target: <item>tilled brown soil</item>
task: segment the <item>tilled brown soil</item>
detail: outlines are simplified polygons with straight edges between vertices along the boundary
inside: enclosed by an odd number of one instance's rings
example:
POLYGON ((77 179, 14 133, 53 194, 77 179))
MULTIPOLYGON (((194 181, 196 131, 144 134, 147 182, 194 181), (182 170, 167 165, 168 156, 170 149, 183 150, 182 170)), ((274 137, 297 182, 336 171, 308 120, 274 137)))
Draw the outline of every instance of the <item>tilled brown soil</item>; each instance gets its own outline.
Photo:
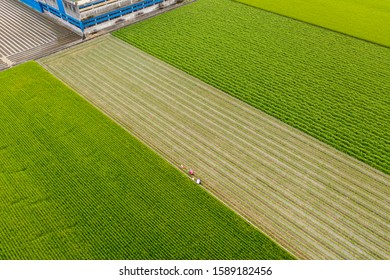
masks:
POLYGON ((227 205, 232 208, 296 256, 303 259, 390 259, 390 177, 356 160, 216 89, 111 36, 106 36, 41 60, 41 64, 169 161, 178 167, 182 164, 195 170, 195 176, 201 178, 203 186, 227 205))

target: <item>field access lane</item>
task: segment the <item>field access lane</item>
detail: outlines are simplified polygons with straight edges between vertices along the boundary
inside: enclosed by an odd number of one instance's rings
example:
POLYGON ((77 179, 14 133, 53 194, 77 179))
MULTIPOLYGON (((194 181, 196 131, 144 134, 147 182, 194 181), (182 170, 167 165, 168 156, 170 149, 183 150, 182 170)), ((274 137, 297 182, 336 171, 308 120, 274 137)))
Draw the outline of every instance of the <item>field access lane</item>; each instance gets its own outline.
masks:
POLYGON ((192 168, 203 181, 203 186, 299 258, 316 259, 388 259, 390 255, 390 177, 310 137, 200 81, 158 60, 119 40, 106 36, 41 60, 41 64, 177 167, 183 164, 192 168))

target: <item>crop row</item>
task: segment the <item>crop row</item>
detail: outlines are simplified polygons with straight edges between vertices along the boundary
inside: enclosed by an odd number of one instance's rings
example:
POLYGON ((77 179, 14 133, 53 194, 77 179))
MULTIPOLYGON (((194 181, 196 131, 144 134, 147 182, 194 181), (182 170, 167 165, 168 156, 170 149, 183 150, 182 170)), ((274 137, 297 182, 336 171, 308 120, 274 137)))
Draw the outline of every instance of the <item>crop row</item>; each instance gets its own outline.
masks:
POLYGON ((346 0, 342 1, 332 0, 325 1, 321 0, 313 0, 305 1, 295 0, 291 1, 281 0, 236 0, 239 2, 279 14, 307 22, 359 38, 381 44, 386 46, 390 46, 390 40, 388 35, 390 32, 390 26, 386 24, 390 19, 390 3, 385 1, 379 0, 366 1, 358 0, 346 0), (349 20, 346 22, 346 17, 349 20))
POLYGON ((175 164, 187 163, 195 168, 204 181, 204 187, 212 191, 219 198, 301 258, 381 258, 388 255, 388 250, 383 250, 383 244, 388 244, 387 227, 389 182, 388 177, 365 165, 282 123, 254 108, 168 65, 117 39, 108 36, 40 61, 49 70, 159 153, 175 164))
POLYGON ((292 258, 289 254, 210 195, 83 99, 35 63, 31 62, 0 73, 0 129, 2 133, 0 139, 0 259, 255 259, 264 258, 269 259, 292 258))
POLYGON ((189 6, 115 32, 114 35, 214 86, 319 139, 324 142, 385 172, 390 174, 390 124, 388 117, 390 110, 388 95, 390 88, 390 50, 339 34, 229 1, 221 0, 202 0, 189 6))

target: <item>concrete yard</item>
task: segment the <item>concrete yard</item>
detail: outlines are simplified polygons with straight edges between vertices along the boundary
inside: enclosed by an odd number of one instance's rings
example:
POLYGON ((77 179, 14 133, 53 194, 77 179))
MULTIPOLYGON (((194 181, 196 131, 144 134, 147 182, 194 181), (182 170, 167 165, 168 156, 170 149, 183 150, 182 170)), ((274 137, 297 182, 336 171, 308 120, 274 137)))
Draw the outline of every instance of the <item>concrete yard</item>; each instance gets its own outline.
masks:
POLYGON ((39 58, 51 53, 53 53, 65 47, 81 41, 80 37, 66 28, 58 25, 37 12, 24 5, 16 0, 0 0, 0 71, 11 66, 33 59, 39 58))

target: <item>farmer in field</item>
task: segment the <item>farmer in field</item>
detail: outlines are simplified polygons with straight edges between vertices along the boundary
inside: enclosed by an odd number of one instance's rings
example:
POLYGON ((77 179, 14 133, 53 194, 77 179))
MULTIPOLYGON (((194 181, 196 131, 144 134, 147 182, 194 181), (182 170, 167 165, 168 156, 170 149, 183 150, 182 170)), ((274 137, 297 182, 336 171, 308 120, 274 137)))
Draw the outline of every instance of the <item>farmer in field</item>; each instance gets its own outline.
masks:
POLYGON ((188 172, 189 175, 194 175, 194 172, 191 168, 188 172))

